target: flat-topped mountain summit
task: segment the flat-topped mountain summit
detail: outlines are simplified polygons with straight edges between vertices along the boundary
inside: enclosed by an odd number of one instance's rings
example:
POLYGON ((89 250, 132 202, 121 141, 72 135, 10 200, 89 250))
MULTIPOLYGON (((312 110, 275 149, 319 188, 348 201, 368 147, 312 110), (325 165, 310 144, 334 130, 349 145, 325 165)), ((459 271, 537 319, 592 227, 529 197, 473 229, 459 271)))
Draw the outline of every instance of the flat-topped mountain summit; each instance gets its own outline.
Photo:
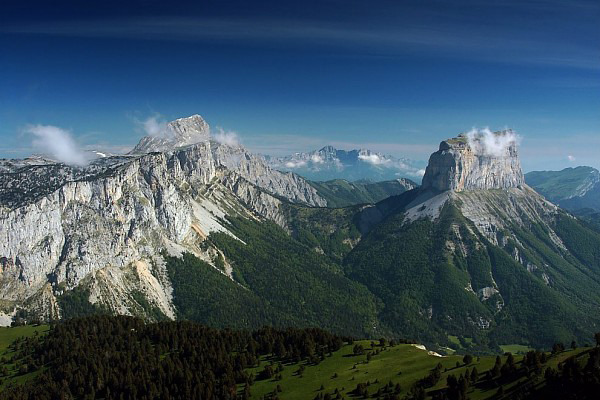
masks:
POLYGON ((507 131, 462 134, 455 138, 449 139, 441 142, 439 150, 431 155, 423 180, 423 189, 431 189, 439 191, 453 190, 460 191, 478 189, 503 189, 521 187, 525 182, 518 156, 516 136, 512 130, 507 131))
POLYGON ((529 343, 535 345, 582 336, 580 332, 592 332, 600 323, 600 297, 600 263, 595 249, 600 245, 600 234, 556 206, 525 184, 517 151, 517 136, 513 131, 490 132, 481 130, 442 141, 438 151, 431 155, 422 186, 363 209, 360 218, 363 237, 345 259, 346 269, 352 278, 364 284, 387 304, 380 320, 411 336, 417 337, 425 331, 437 333, 439 342, 453 330, 483 343, 529 343))

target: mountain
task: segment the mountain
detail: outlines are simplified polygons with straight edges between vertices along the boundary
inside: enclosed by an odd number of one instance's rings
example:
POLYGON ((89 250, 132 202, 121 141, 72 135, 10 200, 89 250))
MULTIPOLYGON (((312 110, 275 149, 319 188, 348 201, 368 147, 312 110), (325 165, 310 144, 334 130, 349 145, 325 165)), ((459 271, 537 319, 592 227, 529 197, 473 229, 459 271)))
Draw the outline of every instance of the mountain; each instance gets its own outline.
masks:
POLYGON ((394 180, 378 182, 362 181, 349 182, 342 179, 320 182, 310 181, 309 183, 316 189, 318 194, 327 201, 328 207, 344 207, 358 204, 371 203, 376 203, 388 197, 397 195, 417 187, 417 183, 405 178, 400 178, 394 180))
POLYGON ((399 178, 408 178, 420 182, 424 172, 424 163, 403 158, 398 158, 364 149, 347 151, 337 149, 331 146, 326 146, 321 149, 306 153, 297 153, 283 157, 269 157, 268 161, 272 168, 284 171, 292 171, 308 179, 315 181, 324 181, 342 179, 349 181, 368 180, 373 182, 391 180, 399 178))
POLYGON ((220 144, 207 135, 199 115, 173 121, 168 140, 142 139, 144 152, 98 159, 85 167, 74 167, 43 159, 0 161, 0 304, 3 323, 66 318, 100 312, 140 316, 147 320, 188 319, 219 327, 254 329, 263 326, 318 326, 339 334, 370 338, 397 337, 416 339, 441 352, 458 341, 463 351, 484 352, 512 344, 547 347, 555 342, 587 339, 600 325, 600 232, 560 209, 525 184, 513 132, 505 131, 487 135, 463 135, 443 141, 430 158, 422 185, 369 205, 360 199, 382 197, 394 190, 409 189, 410 182, 402 181, 404 188, 340 182, 311 183, 293 173, 274 170, 263 157, 251 154, 242 147, 220 144), (358 201, 362 203, 335 209, 324 205, 358 201))
POLYGON ((442 343, 450 335, 469 337, 473 346, 495 346, 508 343, 525 343, 534 346, 547 346, 554 341, 564 341, 589 336, 600 325, 600 235, 544 198, 524 183, 515 142, 510 140, 511 132, 496 132, 492 138, 459 136, 442 142, 438 151, 431 156, 421 187, 361 210, 363 237, 344 259, 345 271, 350 278, 362 283, 385 304, 379 319, 393 331, 430 343, 442 343), (489 142, 506 145, 488 151, 485 144, 489 142))
POLYGON ((187 118, 178 119, 167 124, 164 132, 160 132, 156 135, 151 135, 143 137, 130 153, 133 154, 143 154, 151 152, 155 152, 168 151, 172 149, 186 146, 210 140, 210 127, 202 117, 197 114, 187 118))
POLYGON ((579 166, 581 167, 569 168, 559 171, 536 171, 530 172, 525 175, 526 182, 538 192, 554 203, 578 215, 586 215, 595 212, 600 212, 600 172, 592 167, 579 166))
MULTIPOLYGON (((65 317, 85 311, 101 309, 114 313, 175 318, 177 311, 173 303, 173 287, 162 252, 172 256, 188 252, 203 260, 203 266, 225 265, 222 269, 214 269, 234 284, 230 267, 220 250, 205 239, 212 233, 221 232, 237 241, 242 240, 233 233, 227 218, 245 219, 257 225, 270 220, 279 234, 285 233, 286 223, 282 209, 284 203, 324 206, 326 202, 304 179, 294 174, 273 170, 262 157, 253 155, 242 148, 223 145, 206 136, 205 122, 197 115, 168 124, 176 135, 168 140, 175 147, 165 148, 167 141, 144 137, 133 155, 101 158, 84 167, 75 167, 47 160, 1 160, 0 166, 0 294, 3 321, 9 321, 13 318, 46 319, 65 317), (178 131, 186 134, 184 142, 179 141, 178 131)), ((329 266, 322 271, 317 268, 328 260, 298 255, 300 272, 306 280, 308 294, 324 280, 329 285, 340 279, 340 292, 364 297, 351 288, 357 285, 337 276, 329 266)), ((294 251, 302 253, 304 249, 291 248, 286 254, 294 251)), ((294 294, 303 293, 298 286, 294 294)))
MULTIPOLYGON (((452 191, 459 192, 473 190, 504 189, 523 186, 524 179, 517 153, 515 141, 510 142, 497 154, 491 153, 478 146, 486 146, 482 138, 473 139, 465 135, 442 142, 438 151, 432 154, 423 179, 422 192, 436 192, 452 191)), ((497 138, 511 137, 512 130, 494 133, 497 138)))

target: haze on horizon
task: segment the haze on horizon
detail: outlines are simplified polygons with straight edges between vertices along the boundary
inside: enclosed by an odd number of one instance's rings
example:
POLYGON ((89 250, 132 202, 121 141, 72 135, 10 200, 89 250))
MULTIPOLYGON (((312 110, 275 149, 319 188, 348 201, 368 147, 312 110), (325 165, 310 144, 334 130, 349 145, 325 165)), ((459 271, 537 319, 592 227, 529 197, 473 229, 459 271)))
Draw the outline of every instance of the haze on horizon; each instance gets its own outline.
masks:
POLYGON ((600 4, 596 1, 487 1, 477 0, 401 2, 389 1, 361 2, 332 0, 297 3, 228 1, 168 4, 158 1, 142 0, 127 2, 106 1, 91 8, 77 1, 45 2, 21 1, 4 5, 0 20, 0 135, 0 158, 22 157, 57 143, 67 133, 66 145, 117 152, 132 148, 147 129, 149 120, 157 123, 199 113, 216 129, 257 152, 274 155, 313 150, 329 144, 343 149, 364 148, 425 161, 442 140, 475 127, 496 130, 512 127, 522 138, 520 154, 525 171, 582 165, 600 166, 600 4))

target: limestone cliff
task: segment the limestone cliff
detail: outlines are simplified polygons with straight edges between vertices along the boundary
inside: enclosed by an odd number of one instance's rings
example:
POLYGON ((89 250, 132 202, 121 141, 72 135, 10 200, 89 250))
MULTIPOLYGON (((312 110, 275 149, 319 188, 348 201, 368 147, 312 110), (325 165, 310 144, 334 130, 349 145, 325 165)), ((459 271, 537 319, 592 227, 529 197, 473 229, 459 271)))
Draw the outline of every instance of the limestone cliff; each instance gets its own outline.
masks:
POLYGON ((168 123, 163 131, 155 132, 154 135, 144 136, 131 152, 131 154, 142 154, 152 152, 156 152, 167 151, 193 144, 210 140, 210 128, 207 122, 199 115, 194 115, 189 117, 177 119, 168 123))
POLYGON ((30 315, 45 318, 60 318, 61 312, 55 297, 83 284, 90 293, 90 300, 121 314, 143 314, 135 295, 142 292, 150 304, 169 317, 174 317, 170 285, 160 254, 163 249, 175 254, 188 250, 210 263, 219 250, 199 245, 213 230, 227 232, 225 217, 231 215, 270 219, 284 227, 286 223, 280 208, 283 200, 313 206, 323 206, 327 204, 306 181, 296 175, 272 170, 263 159, 238 146, 233 147, 211 140, 208 126, 198 115, 169 123, 170 138, 144 137, 131 155, 101 158, 84 167, 74 167, 42 159, 0 160, 0 315, 5 320, 19 309, 25 309, 30 315))
POLYGON ((532 223, 541 223, 552 233, 549 222, 559 209, 525 184, 517 149, 517 135, 512 131, 508 131, 463 134, 441 142, 439 150, 431 155, 422 184, 414 198, 406 207, 406 221, 412 221, 424 217, 436 219, 448 201, 456 205, 464 216, 472 222, 482 235, 495 244, 501 243, 510 226, 527 226, 532 223))
POLYGON ((518 156, 516 143, 512 131, 501 131, 493 134, 489 139, 481 135, 468 136, 464 134, 452 139, 441 142, 439 150, 431 155, 422 183, 423 189, 431 189, 441 192, 448 190, 459 191, 478 189, 504 189, 524 186, 524 179, 518 156), (486 140, 497 141, 491 145, 496 145, 493 149, 489 149, 486 140))

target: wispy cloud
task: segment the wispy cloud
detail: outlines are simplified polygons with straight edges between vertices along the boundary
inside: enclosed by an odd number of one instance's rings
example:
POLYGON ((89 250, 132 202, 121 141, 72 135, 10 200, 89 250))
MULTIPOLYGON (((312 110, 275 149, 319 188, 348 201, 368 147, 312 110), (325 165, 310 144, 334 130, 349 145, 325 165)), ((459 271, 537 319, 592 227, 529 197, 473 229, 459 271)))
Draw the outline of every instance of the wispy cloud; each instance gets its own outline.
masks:
POLYGON ((313 154, 310 159, 312 163, 317 164, 322 164, 326 161, 318 154, 313 154))
POLYGON ((226 131, 221 127, 217 127, 211 134, 212 138, 219 143, 234 147, 240 146, 240 137, 236 132, 232 131, 226 131))
POLYGON ((553 88, 568 89, 588 89, 597 90, 597 88, 600 88, 600 77, 591 78, 589 77, 574 76, 576 77, 562 78, 555 78, 537 79, 529 81, 540 86, 553 88))
POLYGON ((292 169, 304 167, 307 165, 307 162, 303 160, 299 161, 289 161, 284 164, 285 167, 288 168, 292 169))
POLYGON ((73 138, 71 132, 55 126, 47 125, 30 125, 25 128, 25 133, 33 135, 32 146, 36 151, 47 155, 61 162, 72 165, 82 166, 87 164, 89 160, 88 155, 79 146, 73 138))
POLYGON ((441 52, 444 56, 459 57, 470 57, 485 61, 508 63, 552 65, 595 70, 600 69, 600 57, 598 46, 575 44, 557 37, 550 38, 533 34, 526 26, 503 25, 499 22, 473 23, 441 22, 422 24, 406 21, 401 24, 379 27, 350 25, 337 22, 273 18, 239 19, 184 17, 137 17, 100 20, 10 25, 0 28, 0 32, 16 34, 35 34, 80 37, 111 38, 123 38, 141 40, 200 41, 268 42, 288 45, 308 43, 321 46, 333 46, 350 50, 354 53, 375 54, 394 56, 407 51, 424 52, 441 52))
POLYGON ((134 121, 137 126, 138 130, 141 130, 145 135, 157 137, 167 137, 170 133, 167 127, 167 121, 159 114, 155 114, 142 120, 134 117, 134 121))

